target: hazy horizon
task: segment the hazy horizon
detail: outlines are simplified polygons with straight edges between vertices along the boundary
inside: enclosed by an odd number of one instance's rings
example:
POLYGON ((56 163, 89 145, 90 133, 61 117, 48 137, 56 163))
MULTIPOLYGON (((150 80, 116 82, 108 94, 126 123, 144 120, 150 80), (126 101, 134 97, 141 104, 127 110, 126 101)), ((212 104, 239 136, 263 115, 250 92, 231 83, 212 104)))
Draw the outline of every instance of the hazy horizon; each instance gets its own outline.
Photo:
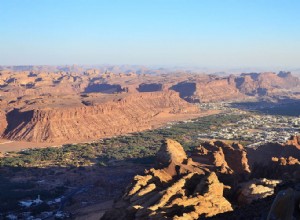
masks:
POLYGON ((7 68, 16 67, 50 67, 48 68, 55 67, 73 67, 71 66, 79 67, 85 69, 101 69, 107 67, 107 68, 118 67, 128 70, 133 68, 134 69, 145 68, 151 70, 165 69, 167 71, 179 71, 181 70, 186 71, 190 71, 208 73, 215 73, 222 72, 230 74, 248 73, 253 72, 271 72, 290 71, 296 74, 300 74, 300 68, 276 67, 254 67, 256 66, 248 67, 217 67, 207 66, 205 67, 193 65, 185 65, 187 66, 181 65, 154 65, 132 64, 112 64, 106 63, 104 64, 93 64, 89 65, 83 64, 59 64, 55 65, 41 64, 33 65, 29 64, 21 65, 0 65, 3 69, 7 68))
POLYGON ((175 0, 157 1, 97 1, 67 0, 63 1, 53 0, 36 1, 32 0, 18 0, 14 1, 0 0, 1 4, 0 13, 0 24, 2 31, 0 38, 0 65, 100 65, 105 62, 114 65, 127 64, 153 66, 179 66, 216 69, 249 69, 288 70, 299 68, 300 46, 300 16, 297 10, 300 5, 299 1, 238 1, 183 1, 175 0))

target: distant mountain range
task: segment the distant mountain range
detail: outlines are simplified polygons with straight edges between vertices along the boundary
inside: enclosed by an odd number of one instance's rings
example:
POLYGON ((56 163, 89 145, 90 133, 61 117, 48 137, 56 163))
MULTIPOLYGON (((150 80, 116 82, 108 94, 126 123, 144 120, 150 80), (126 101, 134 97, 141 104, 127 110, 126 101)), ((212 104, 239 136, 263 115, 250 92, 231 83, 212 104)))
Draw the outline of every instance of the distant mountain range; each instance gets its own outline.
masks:
POLYGON ((283 98, 300 99, 300 79, 289 72, 282 72, 244 73, 237 75, 224 76, 176 71, 170 72, 163 69, 151 70, 138 66, 108 66, 97 69, 88 69, 78 66, 14 66, 0 71, 0 119, 1 123, 0 130, 2 137, 14 140, 22 140, 40 142, 57 142, 89 140, 148 129, 176 118, 183 114, 185 118, 201 114, 191 103, 228 101, 226 102, 241 101, 253 99, 278 99, 283 98))

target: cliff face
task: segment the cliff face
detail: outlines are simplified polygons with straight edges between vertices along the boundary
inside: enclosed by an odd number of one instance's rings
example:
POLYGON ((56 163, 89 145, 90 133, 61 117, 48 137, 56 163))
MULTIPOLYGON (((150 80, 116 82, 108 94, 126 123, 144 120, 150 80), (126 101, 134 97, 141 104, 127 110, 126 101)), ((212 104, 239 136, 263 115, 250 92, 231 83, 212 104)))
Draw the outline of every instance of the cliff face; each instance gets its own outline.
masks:
POLYGON ((197 89, 196 94, 201 102, 211 102, 222 101, 235 100, 244 98, 244 94, 241 93, 236 86, 235 82, 233 81, 233 77, 227 77, 229 78, 214 79, 206 83, 205 82, 201 82, 197 83, 197 89))
POLYGON ((281 72, 278 74, 272 73, 266 72, 268 73, 263 73, 257 74, 259 73, 242 74, 241 76, 236 78, 237 88, 243 93, 247 95, 272 95, 272 93, 276 93, 281 90, 290 89, 294 88, 300 85, 300 83, 299 78, 293 76, 289 73, 281 72))
POLYGON ((239 99, 244 98, 244 96, 238 89, 234 81, 234 77, 230 77, 226 78, 212 78, 208 80, 200 80, 181 82, 169 88, 176 91, 180 93, 180 97, 191 102, 208 102, 225 101, 239 99))
POLYGON ((3 136, 10 139, 17 140, 22 140, 40 142, 57 142, 70 140, 75 141, 92 139, 148 129, 153 125, 153 121, 159 117, 173 114, 198 113, 198 109, 190 104, 179 98, 177 94, 173 92, 159 92, 155 93, 134 94, 125 98, 114 101, 109 101, 95 106, 43 109, 37 109, 23 112, 15 109, 7 114, 8 124, 3 136))

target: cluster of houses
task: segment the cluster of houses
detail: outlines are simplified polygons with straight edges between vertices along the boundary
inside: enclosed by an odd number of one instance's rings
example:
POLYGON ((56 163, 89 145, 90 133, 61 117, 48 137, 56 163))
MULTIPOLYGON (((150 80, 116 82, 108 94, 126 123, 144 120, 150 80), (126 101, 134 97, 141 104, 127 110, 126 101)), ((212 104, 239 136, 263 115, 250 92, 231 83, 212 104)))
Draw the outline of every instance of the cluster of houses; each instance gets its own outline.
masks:
MULTIPOLYGON (((27 208, 39 205, 43 203, 44 201, 40 199, 40 195, 38 195, 38 197, 36 199, 32 200, 27 200, 19 201, 19 205, 24 208, 27 208)), ((48 206, 49 205, 54 205, 60 203, 64 197, 65 196, 62 196, 46 202, 48 206)))
POLYGON ((230 107, 229 103, 223 102, 218 102, 216 103, 199 103, 198 105, 200 109, 205 110, 228 110, 230 107))
POLYGON ((59 219, 66 219, 71 217, 70 213, 61 211, 54 212, 52 211, 44 211, 46 212, 41 212, 37 217, 32 215, 32 213, 30 212, 23 212, 19 214, 17 214, 11 213, 5 216, 5 219, 10 220, 17 220, 21 219, 30 220, 36 220, 53 219, 53 218, 58 220, 59 219))
POLYGON ((235 140, 248 141, 252 143, 246 147, 255 147, 260 145, 264 143, 273 142, 284 143, 291 135, 299 133, 300 118, 298 117, 279 116, 267 115, 251 115, 250 117, 246 117, 236 123, 232 124, 228 124, 215 131, 213 131, 206 133, 200 133, 198 138, 211 138, 216 139, 235 140))
POLYGON ((56 219, 64 219, 69 217, 70 215, 69 213, 61 211, 45 211, 40 213, 36 216, 33 216, 31 212, 30 213, 30 208, 32 208, 40 205, 44 203, 50 206, 57 205, 61 202, 64 197, 59 197, 49 201, 45 201, 41 200, 40 195, 35 199, 31 200, 23 200, 19 201, 19 205, 22 211, 17 213, 10 213, 5 216, 5 219, 12 220, 22 219, 31 220, 39 220, 48 219, 49 217, 53 217, 56 219))
POLYGON ((40 199, 40 195, 38 195, 38 197, 36 199, 32 200, 28 200, 20 201, 19 204, 21 207, 28 208, 30 207, 39 205, 43 203, 44 202, 40 199))

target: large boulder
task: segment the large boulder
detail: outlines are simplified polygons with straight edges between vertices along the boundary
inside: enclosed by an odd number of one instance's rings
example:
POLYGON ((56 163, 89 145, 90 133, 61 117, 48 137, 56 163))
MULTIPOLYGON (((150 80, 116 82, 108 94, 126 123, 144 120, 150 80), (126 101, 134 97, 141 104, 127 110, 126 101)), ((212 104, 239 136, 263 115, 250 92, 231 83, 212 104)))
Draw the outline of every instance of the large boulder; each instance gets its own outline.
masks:
POLYGON ((238 194, 238 201, 240 205, 243 205, 252 203, 253 201, 268 197, 274 194, 274 190, 277 185, 282 182, 279 180, 270 180, 263 178, 261 179, 253 179, 247 182, 240 184, 240 188, 238 194))
POLYGON ((158 166, 165 167, 169 166, 171 163, 177 165, 179 165, 183 163, 187 158, 187 156, 182 146, 177 142, 171 139, 166 139, 166 140, 162 145, 156 156, 156 161, 158 166))

